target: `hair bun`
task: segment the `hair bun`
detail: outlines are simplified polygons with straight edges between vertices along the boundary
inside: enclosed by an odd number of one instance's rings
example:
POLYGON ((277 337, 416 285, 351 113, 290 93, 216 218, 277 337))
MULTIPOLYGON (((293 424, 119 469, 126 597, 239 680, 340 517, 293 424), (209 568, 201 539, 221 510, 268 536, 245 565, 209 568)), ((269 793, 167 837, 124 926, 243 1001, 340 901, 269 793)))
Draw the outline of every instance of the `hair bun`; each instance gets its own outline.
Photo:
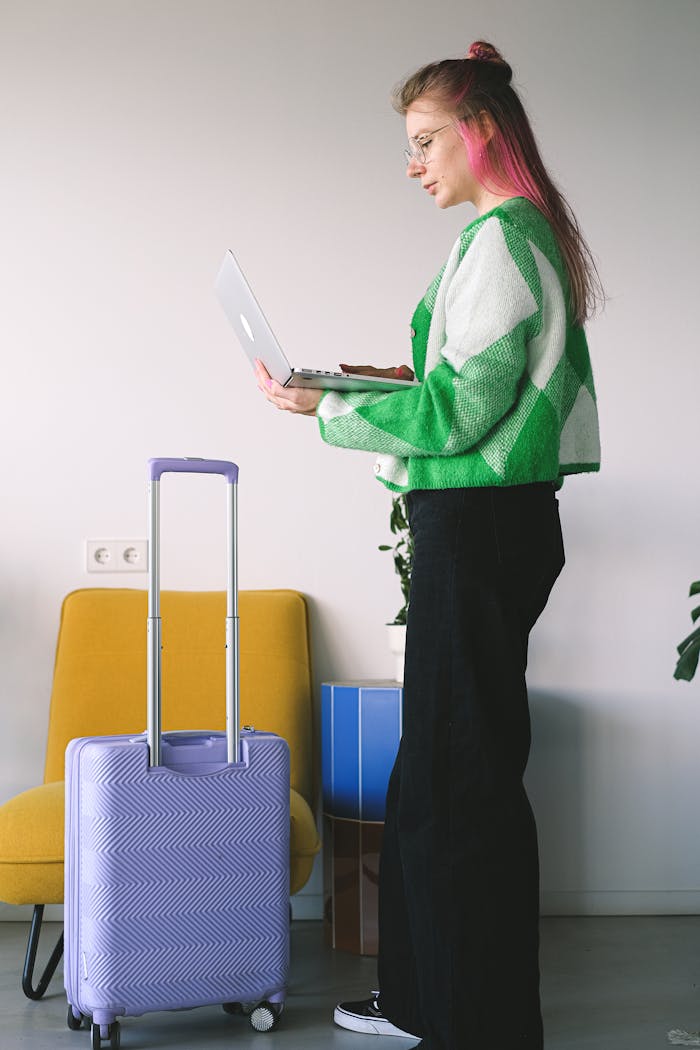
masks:
POLYGON ((486 63, 490 65, 494 71, 498 70, 497 76, 499 82, 510 84, 512 77, 512 69, 497 49, 490 43, 483 41, 475 41, 470 46, 465 59, 486 63))
POLYGON ((505 61, 498 50, 491 44, 484 41, 475 41, 470 46, 466 56, 467 58, 482 61, 490 61, 505 64, 505 61))

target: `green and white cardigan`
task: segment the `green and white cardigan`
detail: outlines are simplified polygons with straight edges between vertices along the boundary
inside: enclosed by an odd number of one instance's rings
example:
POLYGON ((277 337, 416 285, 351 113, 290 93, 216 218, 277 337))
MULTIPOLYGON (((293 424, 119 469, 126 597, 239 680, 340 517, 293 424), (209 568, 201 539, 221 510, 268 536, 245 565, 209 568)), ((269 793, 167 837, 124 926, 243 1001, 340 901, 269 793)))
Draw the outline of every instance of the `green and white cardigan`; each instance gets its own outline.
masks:
POLYGON ((595 391, 584 329, 572 324, 566 272, 550 225, 534 205, 518 196, 477 218, 461 233, 446 263, 415 310, 411 327, 414 369, 420 385, 396 392, 325 392, 316 411, 322 437, 328 444, 378 453, 375 475, 392 491, 483 486, 505 486, 542 481, 556 481, 564 475, 599 470, 600 452, 595 391))

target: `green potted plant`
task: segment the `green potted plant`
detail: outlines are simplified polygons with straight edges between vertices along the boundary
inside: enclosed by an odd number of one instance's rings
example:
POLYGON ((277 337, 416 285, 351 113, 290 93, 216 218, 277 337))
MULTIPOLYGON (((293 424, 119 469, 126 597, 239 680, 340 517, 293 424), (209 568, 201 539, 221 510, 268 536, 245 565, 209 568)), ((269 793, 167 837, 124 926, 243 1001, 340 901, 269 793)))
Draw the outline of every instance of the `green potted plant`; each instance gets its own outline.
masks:
POLYGON ((390 648, 396 660, 396 680, 403 682, 406 624, 410 591, 410 582, 413 563, 413 538, 410 530, 405 495, 398 495, 392 499, 390 519, 390 529, 397 541, 392 545, 383 544, 379 546, 379 551, 392 551, 395 570, 400 580, 403 603, 393 620, 387 626, 390 648))
MULTIPOLYGON (((696 672, 700 655, 700 626, 698 626, 676 647, 679 656, 674 674, 674 679, 691 681, 696 672)), ((700 1031, 690 1032, 674 1028, 667 1033, 669 1043, 690 1046, 700 1046, 700 1031)), ((700 594, 700 581, 696 581, 691 584, 689 592, 690 597, 700 594)), ((700 618, 700 605, 691 611, 692 620, 695 624, 700 618)))
MULTIPOLYGON (((679 656, 674 674, 674 679, 691 681, 697 669, 700 652, 700 625, 682 641, 677 648, 679 656)), ((700 581, 696 581, 690 585, 689 597, 700 594, 700 581)), ((691 611, 691 616, 694 623, 700 618, 700 605, 691 611)))

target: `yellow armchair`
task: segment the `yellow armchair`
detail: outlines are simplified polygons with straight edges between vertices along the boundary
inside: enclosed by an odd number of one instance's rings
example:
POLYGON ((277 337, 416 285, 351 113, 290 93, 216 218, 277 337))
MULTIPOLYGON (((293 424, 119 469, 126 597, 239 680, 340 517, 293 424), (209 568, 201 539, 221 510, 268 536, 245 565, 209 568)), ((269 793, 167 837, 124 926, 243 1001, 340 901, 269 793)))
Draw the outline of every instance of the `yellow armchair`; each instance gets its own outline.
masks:
MULTIPOLYGON (((22 982, 27 997, 41 998, 62 955, 62 936, 36 986, 32 982, 44 905, 63 902, 64 754, 67 743, 75 737, 143 732, 146 721, 146 636, 147 594, 141 590, 96 588, 74 591, 64 599, 57 645, 49 723, 44 784, 24 792, 0 806, 0 900, 13 904, 34 904, 22 982)), ((290 894, 297 892, 307 881, 320 845, 312 809, 315 777, 312 736, 312 701, 307 614, 303 595, 291 590, 241 591, 239 598, 241 665, 241 722, 282 735, 290 745, 291 785, 290 894)), ((224 652, 225 593, 164 591, 161 596, 163 660, 163 730, 224 729, 224 652)))

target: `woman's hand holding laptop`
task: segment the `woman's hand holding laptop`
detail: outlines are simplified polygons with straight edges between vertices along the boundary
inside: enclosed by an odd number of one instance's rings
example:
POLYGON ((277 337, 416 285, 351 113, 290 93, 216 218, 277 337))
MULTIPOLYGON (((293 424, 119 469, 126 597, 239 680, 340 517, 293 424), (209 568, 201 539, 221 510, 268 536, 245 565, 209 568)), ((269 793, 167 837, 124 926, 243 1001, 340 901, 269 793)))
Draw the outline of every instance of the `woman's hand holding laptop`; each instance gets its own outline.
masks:
POLYGON ((409 381, 416 379, 413 370, 406 364, 395 367, 385 368, 378 368, 368 365, 359 366, 343 364, 338 365, 343 372, 350 374, 373 376, 380 378, 404 380, 409 381))
MULTIPOLYGON (((256 358, 254 367, 258 387, 270 403, 281 410, 309 416, 315 415, 318 404, 323 394, 322 390, 300 387, 285 387, 273 379, 261 361, 256 358)), ((406 365, 382 369, 367 365, 355 365, 339 364, 340 369, 347 374, 364 375, 390 379, 413 380, 414 374, 411 368, 406 365)))
POLYGON ((323 390, 300 387, 285 387, 272 378, 262 362, 256 358, 254 365, 257 383, 258 387, 270 403, 279 409, 303 415, 314 416, 319 402, 324 392, 323 390))

